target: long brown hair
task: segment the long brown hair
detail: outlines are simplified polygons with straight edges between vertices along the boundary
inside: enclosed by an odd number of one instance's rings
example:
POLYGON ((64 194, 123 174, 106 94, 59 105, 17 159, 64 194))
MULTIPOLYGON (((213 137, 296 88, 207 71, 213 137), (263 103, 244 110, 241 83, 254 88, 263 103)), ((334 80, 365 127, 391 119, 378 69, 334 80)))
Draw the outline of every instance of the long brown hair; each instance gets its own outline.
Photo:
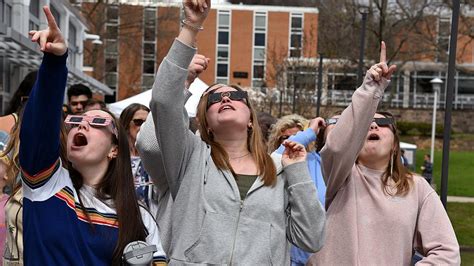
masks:
MULTIPOLYGON (((261 176, 265 186, 271 186, 275 184, 276 180, 276 169, 273 161, 266 151, 266 145, 265 145, 255 110, 249 100, 247 98, 247 105, 250 111, 252 127, 248 130, 247 147, 256 163, 258 168, 258 174, 261 176)), ((230 163, 228 154, 222 146, 215 140, 211 132, 208 132, 208 122, 206 117, 208 97, 210 93, 206 93, 211 89, 215 90, 228 85, 219 85, 214 84, 207 89, 201 98, 197 108, 197 117, 199 122, 198 127, 202 140, 211 146, 211 156, 218 169, 225 170, 230 170, 235 176, 235 173, 230 163)), ((243 91, 238 85, 230 85, 228 86, 239 91, 243 91)))
MULTIPOLYGON (((20 171, 19 160, 20 131, 22 118, 23 116, 24 104, 23 104, 17 108, 17 120, 10 133, 8 142, 4 151, 0 151, 0 157, 5 157, 7 164, 6 170, 7 178, 7 186, 10 186, 11 191, 16 192, 21 186, 21 181, 17 177, 20 171)), ((63 162, 67 162, 67 150, 66 146, 67 136, 66 130, 62 122, 60 129, 60 157, 63 162)), ((67 169, 67 164, 62 165, 67 169)), ((15 193, 11 193, 12 196, 15 193)))
MULTIPOLYGON (((131 167, 130 155, 127 134, 117 119, 110 111, 102 109, 102 111, 106 112, 112 117, 118 132, 118 139, 112 133, 113 143, 117 145, 118 152, 117 157, 110 160, 106 173, 97 187, 97 197, 102 200, 112 199, 116 210, 117 216, 119 233, 117 243, 114 251, 111 265, 121 265, 121 259, 123 251, 126 245, 133 241, 140 240, 144 241, 146 237, 145 228, 141 216, 139 208, 138 201, 136 197, 131 167)), ((83 180, 81 174, 69 164, 69 170, 72 181, 76 190, 79 191, 83 184, 83 180)), ((87 216, 87 212, 83 205, 83 210, 87 216)))
POLYGON ((392 114, 388 112, 384 111, 376 112, 385 117, 393 119, 393 124, 390 128, 394 136, 394 140, 393 147, 390 160, 386 170, 382 177, 382 184, 384 192, 389 195, 396 196, 403 196, 407 194, 410 190, 413 183, 413 173, 408 170, 403 164, 401 160, 400 138, 397 129, 395 120, 392 114), (393 186, 390 181, 389 183, 390 178, 393 182, 393 186), (395 188, 395 194, 393 191, 391 188, 395 188))

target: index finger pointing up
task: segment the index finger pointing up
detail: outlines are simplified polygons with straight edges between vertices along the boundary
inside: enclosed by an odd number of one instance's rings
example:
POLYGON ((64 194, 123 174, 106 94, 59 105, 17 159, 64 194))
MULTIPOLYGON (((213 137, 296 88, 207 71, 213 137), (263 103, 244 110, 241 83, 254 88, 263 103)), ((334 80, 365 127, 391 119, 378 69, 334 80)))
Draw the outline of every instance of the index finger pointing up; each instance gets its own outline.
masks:
POLYGON ((382 41, 381 44, 380 59, 380 61, 378 62, 385 63, 386 61, 386 46, 384 41, 382 41))
POLYGON ((46 16, 48 24, 48 27, 51 29, 58 29, 58 27, 54 17, 51 12, 48 6, 44 6, 43 9, 44 12, 46 16))

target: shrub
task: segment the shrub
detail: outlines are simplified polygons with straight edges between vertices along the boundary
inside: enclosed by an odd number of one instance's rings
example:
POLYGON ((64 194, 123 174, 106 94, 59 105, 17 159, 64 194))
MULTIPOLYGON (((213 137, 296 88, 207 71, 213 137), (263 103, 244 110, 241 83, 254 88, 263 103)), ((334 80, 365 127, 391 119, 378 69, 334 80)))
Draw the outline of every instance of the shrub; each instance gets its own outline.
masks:
MULTIPOLYGON (((431 136, 432 127, 431 123, 421 122, 399 121, 397 123, 397 127, 399 131, 400 135, 405 135, 426 136, 431 136)), ((435 135, 439 137, 443 135, 444 127, 442 124, 437 124, 435 130, 435 135)), ((450 133, 454 133, 453 129, 450 133)))

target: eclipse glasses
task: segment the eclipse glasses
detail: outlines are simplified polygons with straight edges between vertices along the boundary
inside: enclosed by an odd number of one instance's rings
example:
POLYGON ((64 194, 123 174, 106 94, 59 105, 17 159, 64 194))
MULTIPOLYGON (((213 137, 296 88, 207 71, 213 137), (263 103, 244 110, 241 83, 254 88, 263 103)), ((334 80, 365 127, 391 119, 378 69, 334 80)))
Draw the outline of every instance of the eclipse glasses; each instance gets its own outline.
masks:
POLYGON ((226 91, 224 92, 216 92, 209 94, 207 105, 207 109, 208 108, 213 104, 220 102, 221 102, 223 97, 227 97, 232 100, 235 101, 241 101, 245 99, 246 100, 248 99, 248 95, 246 91, 226 91))

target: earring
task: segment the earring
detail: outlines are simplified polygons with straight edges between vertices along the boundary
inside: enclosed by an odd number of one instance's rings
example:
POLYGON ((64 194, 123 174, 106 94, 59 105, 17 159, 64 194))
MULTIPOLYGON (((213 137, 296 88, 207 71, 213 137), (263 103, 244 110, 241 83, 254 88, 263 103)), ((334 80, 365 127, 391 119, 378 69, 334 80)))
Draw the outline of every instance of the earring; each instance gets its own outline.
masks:
POLYGON ((393 175, 393 157, 394 157, 392 153, 391 152, 390 167, 390 174, 391 178, 393 175))

